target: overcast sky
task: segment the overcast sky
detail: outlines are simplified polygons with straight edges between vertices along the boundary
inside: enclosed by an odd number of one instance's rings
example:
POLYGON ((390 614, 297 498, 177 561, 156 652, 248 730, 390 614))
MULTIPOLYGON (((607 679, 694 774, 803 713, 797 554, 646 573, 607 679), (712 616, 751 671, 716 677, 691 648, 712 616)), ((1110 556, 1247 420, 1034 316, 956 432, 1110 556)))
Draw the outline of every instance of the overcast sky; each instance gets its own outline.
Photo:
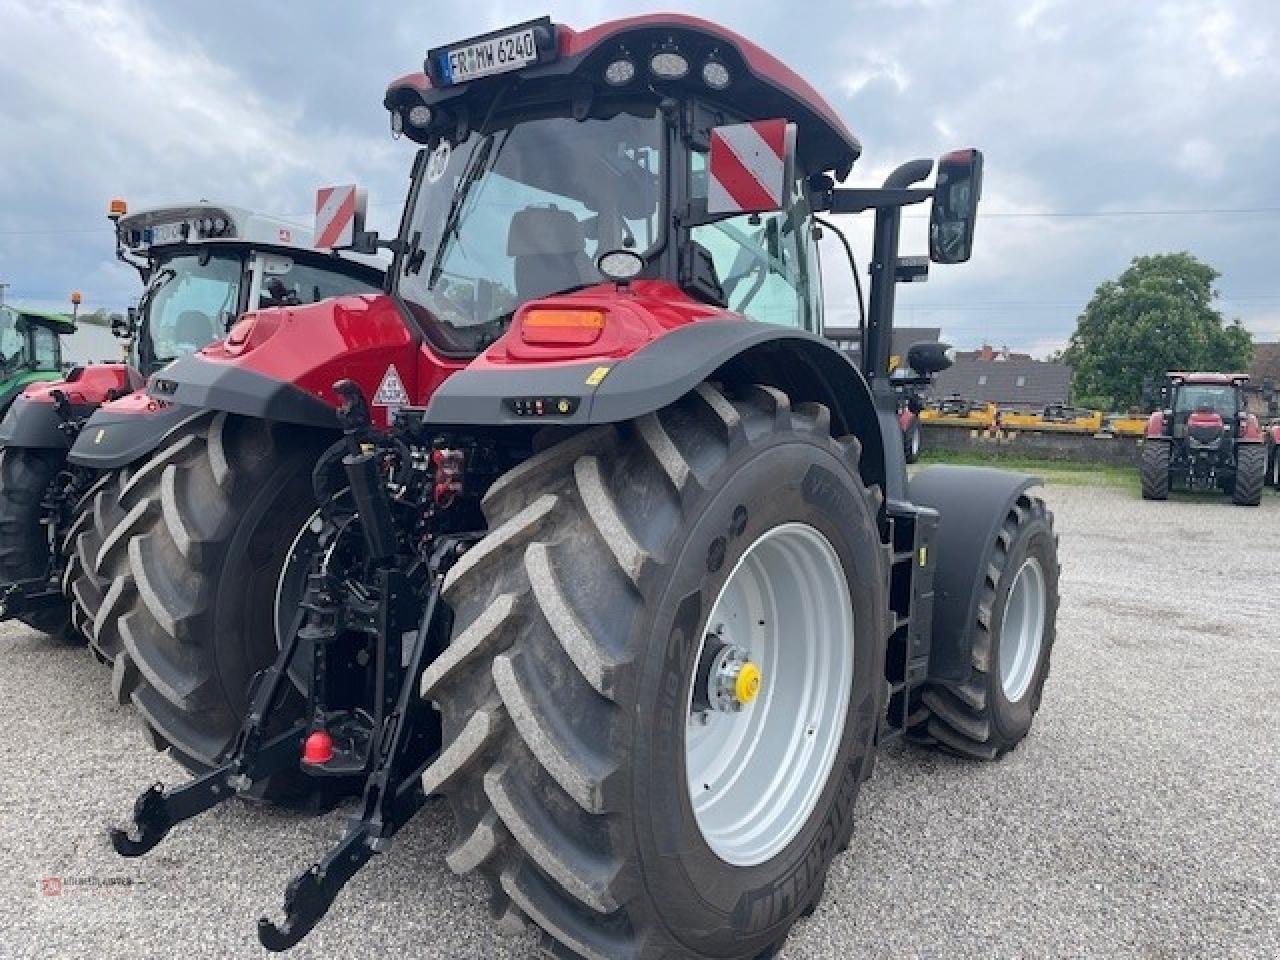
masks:
MULTIPOLYGON (((863 141, 865 151, 849 182, 870 185, 903 160, 976 144, 986 153, 986 181, 974 259, 966 266, 934 267, 930 282, 901 290, 899 322, 937 325, 960 347, 988 341, 1044 353, 1063 343, 1094 288, 1139 254, 1188 249, 1220 270, 1221 308, 1263 339, 1280 339, 1280 56, 1280 5, 1271 0, 1137 0, 806 0, 718 0, 681 8, 722 22, 780 56, 823 91, 863 141)), ((547 13, 575 28, 662 5, 471 0, 467 3, 204 0, 68 2, 0 0, 0 275, 10 299, 61 308, 72 288, 83 290, 86 306, 119 309, 139 294, 135 273, 115 260, 105 205, 111 196, 124 196, 133 208, 203 197, 309 220, 316 186, 355 181, 369 187, 372 219, 385 230, 396 221, 411 157, 410 143, 391 139, 381 100, 387 82, 421 65, 426 48, 547 13)), ((829 323, 852 315, 852 287, 842 253, 824 245, 829 323)), ((923 221, 906 225, 904 253, 924 252, 923 221)), ((866 235, 859 227, 857 248, 865 267, 866 235)))

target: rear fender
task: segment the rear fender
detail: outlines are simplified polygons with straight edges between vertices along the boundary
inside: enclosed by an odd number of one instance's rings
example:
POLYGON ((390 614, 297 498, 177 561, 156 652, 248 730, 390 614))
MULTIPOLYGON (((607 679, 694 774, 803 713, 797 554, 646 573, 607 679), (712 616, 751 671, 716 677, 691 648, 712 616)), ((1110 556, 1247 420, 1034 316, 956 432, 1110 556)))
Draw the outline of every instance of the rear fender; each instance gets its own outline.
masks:
POLYGON ((91 415, 77 437, 68 456, 69 463, 98 470, 116 469, 143 458, 159 447, 176 430, 203 415, 205 411, 159 402, 140 391, 102 407, 91 415))
POLYGON ((1145 432, 1146 439, 1156 439, 1165 437, 1165 419, 1163 411, 1157 410, 1150 415, 1145 432))
MULTIPOLYGON (((60 429, 62 420, 51 401, 33 399, 24 393, 15 398, 0 424, 0 447, 65 450, 71 445, 70 437, 60 429)), ((76 417, 87 416, 95 408, 90 404, 72 404, 72 412, 76 417)))
POLYGON ((581 426, 628 421, 664 408, 708 379, 732 384, 763 383, 786 391, 794 402, 823 402, 831 411, 833 435, 855 434, 863 444, 862 473, 865 482, 885 487, 886 497, 900 497, 905 483, 905 470, 894 410, 878 415, 869 389, 858 368, 824 339, 797 329, 741 320, 707 320, 688 324, 661 335, 624 358, 582 362, 477 364, 447 379, 432 396, 425 417, 431 425, 466 427, 504 427, 581 426))
POLYGON ((908 487, 911 502, 937 510, 940 518, 933 542, 935 568, 931 650, 928 675, 930 680, 962 681, 968 675, 983 579, 993 556, 998 531, 1011 507, 1024 492, 1041 482, 1034 477, 990 468, 955 466, 932 466, 913 476, 908 487))

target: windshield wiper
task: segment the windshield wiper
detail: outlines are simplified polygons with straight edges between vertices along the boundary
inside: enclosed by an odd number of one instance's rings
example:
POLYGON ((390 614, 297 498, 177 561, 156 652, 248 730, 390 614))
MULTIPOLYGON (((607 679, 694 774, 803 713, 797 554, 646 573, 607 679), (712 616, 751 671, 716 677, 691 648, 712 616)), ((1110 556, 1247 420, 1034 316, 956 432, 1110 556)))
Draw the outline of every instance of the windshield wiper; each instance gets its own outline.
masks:
MULTIPOLYGON (((488 155, 492 148, 493 139, 489 139, 469 157, 447 211, 428 279, 428 287, 433 288, 438 280, 444 256, 448 248, 449 237, 457 234, 465 201, 485 164, 488 155)), ((412 256, 406 265, 406 273, 413 264, 412 256)), ((417 273, 422 261, 418 259, 418 268, 411 271, 417 273)))

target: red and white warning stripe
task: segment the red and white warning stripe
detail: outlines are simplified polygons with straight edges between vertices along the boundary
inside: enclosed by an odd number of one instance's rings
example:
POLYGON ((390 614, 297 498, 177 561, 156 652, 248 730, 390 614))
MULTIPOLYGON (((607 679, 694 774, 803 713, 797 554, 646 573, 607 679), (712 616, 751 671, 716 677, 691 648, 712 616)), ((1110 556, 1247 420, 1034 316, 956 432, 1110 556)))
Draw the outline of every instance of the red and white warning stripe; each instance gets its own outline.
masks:
POLYGON ((796 126, 783 118, 712 128, 708 168, 708 212, 713 214, 761 212, 779 209, 785 205, 795 150, 796 126))
POLYGON ((354 239, 358 201, 356 184, 321 188, 317 190, 315 214, 315 247, 321 249, 351 246, 354 239))

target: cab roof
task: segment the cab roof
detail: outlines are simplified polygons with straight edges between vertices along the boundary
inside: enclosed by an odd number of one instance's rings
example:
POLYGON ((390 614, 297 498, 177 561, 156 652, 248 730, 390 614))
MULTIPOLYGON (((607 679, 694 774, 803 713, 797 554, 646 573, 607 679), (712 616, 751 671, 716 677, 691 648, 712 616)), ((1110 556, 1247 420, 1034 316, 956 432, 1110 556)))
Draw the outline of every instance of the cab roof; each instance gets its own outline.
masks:
POLYGON ((72 319, 61 313, 33 308, 6 304, 0 308, 15 315, 20 330, 24 325, 23 320, 28 325, 33 323, 49 327, 59 334, 73 334, 76 330, 76 324, 72 319))
POLYGON ((1212 385, 1230 385, 1247 383, 1251 377, 1246 373, 1194 372, 1171 371, 1167 375, 1169 379, 1177 383, 1212 385))
MULTIPOLYGON (((862 150, 860 142, 829 102, 785 63, 752 42, 718 24, 685 14, 664 13, 617 19, 583 31, 561 24, 554 24, 557 58, 551 62, 534 64, 504 77, 526 80, 549 79, 589 81, 601 89, 625 93, 628 87, 608 88, 601 81, 604 67, 625 52, 636 59, 637 77, 629 86, 647 93, 651 80, 646 67, 649 56, 659 45, 672 44, 691 62, 690 74, 682 81, 663 80, 661 91, 674 87, 719 103, 750 120, 784 117, 800 125, 799 148, 808 170, 834 170, 842 180, 862 150), (712 54, 729 68, 732 77, 729 87, 720 93, 710 89, 700 80, 699 67, 712 54)), ((406 111, 416 104, 444 105, 474 91, 493 90, 496 76, 438 90, 425 71, 400 77, 389 86, 383 103, 389 111, 406 111)), ((407 123, 404 132, 413 134, 407 123)))

